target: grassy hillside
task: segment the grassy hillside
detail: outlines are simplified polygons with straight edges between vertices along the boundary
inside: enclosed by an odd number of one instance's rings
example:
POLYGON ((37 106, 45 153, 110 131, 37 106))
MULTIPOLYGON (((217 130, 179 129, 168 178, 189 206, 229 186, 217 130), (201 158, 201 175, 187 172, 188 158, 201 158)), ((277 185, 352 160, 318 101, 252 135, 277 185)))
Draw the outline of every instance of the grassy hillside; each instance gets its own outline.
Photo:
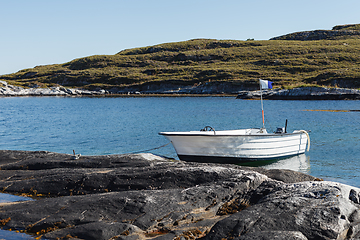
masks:
POLYGON ((36 86, 44 87, 58 85, 91 89, 101 88, 106 89, 119 89, 129 86, 141 86, 145 85, 154 87, 164 85, 194 85, 200 82, 221 82, 225 81, 233 85, 242 86, 246 89, 254 89, 258 87, 257 80, 261 78, 273 81, 276 87, 290 88, 298 86, 311 85, 360 88, 360 39, 323 40, 315 41, 290 41, 280 40, 246 41, 203 39, 197 39, 182 42, 168 43, 152 46, 125 50, 113 55, 99 55, 76 59, 68 63, 42 66, 23 70, 12 74, 0 76, 0 80, 4 80, 11 84, 27 87, 36 86))

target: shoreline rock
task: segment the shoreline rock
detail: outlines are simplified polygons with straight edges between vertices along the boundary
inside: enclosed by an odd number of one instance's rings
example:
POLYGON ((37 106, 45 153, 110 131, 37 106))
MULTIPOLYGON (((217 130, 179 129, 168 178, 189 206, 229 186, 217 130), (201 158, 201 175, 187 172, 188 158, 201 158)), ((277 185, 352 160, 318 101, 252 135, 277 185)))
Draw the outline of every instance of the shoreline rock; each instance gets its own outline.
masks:
POLYGON ((0 96, 76 96, 107 96, 118 95, 125 96, 129 95, 133 96, 148 95, 169 95, 167 96, 176 95, 204 95, 221 94, 236 95, 240 90, 245 88, 242 86, 235 86, 230 83, 225 82, 201 83, 193 86, 171 85, 166 84, 162 86, 156 85, 152 85, 127 87, 119 89, 115 89, 107 90, 101 89, 93 91, 88 90, 59 87, 41 88, 37 87, 29 88, 24 88, 7 84, 5 81, 0 81, 0 83, 4 86, 0 88, 0 96))
POLYGON ((94 156, 82 156, 76 160, 71 155, 42 151, 19 151, 1 150, 0 155, 0 189, 5 193, 20 194, 36 197, 36 201, 19 202, 15 204, 3 205, 0 211, 0 222, 3 229, 17 230, 46 239, 70 238, 83 239, 192 239, 354 239, 360 238, 360 189, 340 183, 322 181, 312 176, 289 170, 269 170, 258 168, 224 164, 196 163, 167 159, 147 153, 137 154, 94 156))
MULTIPOLYGON (((301 87, 303 88, 285 89, 263 90, 263 99, 276 100, 355 100, 360 99, 360 90, 343 88, 335 88, 313 87, 301 87)), ((237 99, 260 99, 260 91, 243 91, 238 94, 237 99)))
MULTIPOLYGON (((4 86, 0 88, 0 96, 12 97, 15 96, 96 96, 112 96, 116 95, 125 96, 149 96, 153 95, 180 96, 184 95, 185 96, 192 95, 197 96, 226 95, 237 96, 236 99, 260 99, 260 91, 243 90, 245 86, 234 86, 227 82, 211 83, 207 82, 203 84, 201 83, 195 86, 181 86, 153 87, 146 89, 129 88, 119 90, 119 89, 110 91, 101 89, 94 91, 68 88, 62 87, 40 88, 29 88, 27 89, 7 84, 4 80, 0 82, 4 86)), ((273 100, 355 100, 360 99, 360 90, 355 89, 341 88, 309 87, 300 87, 302 88, 265 90, 263 92, 263 98, 273 100)))
POLYGON ((0 87, 0 96, 9 96, 7 97, 16 96, 67 96, 98 95, 102 95, 109 94, 109 92, 105 90, 91 91, 88 90, 74 89, 62 87, 39 88, 28 88, 26 89, 21 87, 15 86, 8 84, 4 81, 0 81, 0 85, 1 84, 4 86, 0 87))

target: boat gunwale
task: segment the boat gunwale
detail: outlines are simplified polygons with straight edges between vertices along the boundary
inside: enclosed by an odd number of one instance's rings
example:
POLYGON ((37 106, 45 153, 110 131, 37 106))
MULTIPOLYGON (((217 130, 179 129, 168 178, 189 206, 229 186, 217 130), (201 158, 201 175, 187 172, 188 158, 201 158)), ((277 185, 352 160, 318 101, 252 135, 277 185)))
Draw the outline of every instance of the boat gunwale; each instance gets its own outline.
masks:
POLYGON ((278 136, 276 137, 285 136, 283 135, 288 136, 301 134, 305 134, 305 133, 298 130, 297 131, 299 132, 285 133, 275 133, 255 134, 209 134, 199 133, 193 132, 195 133, 185 132, 161 132, 157 133, 160 135, 167 136, 192 136, 211 137, 267 137, 278 136))

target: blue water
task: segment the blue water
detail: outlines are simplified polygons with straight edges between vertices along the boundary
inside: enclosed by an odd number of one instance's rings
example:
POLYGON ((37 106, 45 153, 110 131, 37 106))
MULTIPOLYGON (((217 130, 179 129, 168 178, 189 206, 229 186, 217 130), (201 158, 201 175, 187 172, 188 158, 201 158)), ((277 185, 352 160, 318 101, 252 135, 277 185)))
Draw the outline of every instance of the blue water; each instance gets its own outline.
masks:
MULTIPOLYGON (((19 233, 15 231, 12 231, 0 230, 0 240, 4 239, 9 240, 25 240, 36 239, 24 233, 19 233)), ((19 196, 12 195, 8 194, 0 193, 0 204, 9 203, 9 202, 26 201, 32 200, 31 198, 19 196)))
POLYGON ((31 198, 27 197, 18 196, 9 194, 0 193, 0 204, 3 203, 12 202, 23 201, 27 201, 32 200, 31 198))
MULTIPOLYGON (((199 130, 208 124, 217 130, 257 127, 262 127, 261 106, 259 101, 251 100, 239 100, 228 97, 171 97, 117 98, 74 98, 52 97, 15 97, 13 98, 0 98, 0 149, 7 150, 42 150, 72 154, 72 150, 85 155, 121 154, 142 151, 166 144, 167 140, 157 133, 161 131, 182 131, 199 130)), ((288 119, 288 131, 299 129, 310 130, 311 144, 310 153, 289 159, 282 160, 264 167, 269 168, 285 168, 303 172, 327 180, 342 182, 360 188, 360 112, 341 112, 307 111, 305 110, 360 110, 360 101, 264 101, 266 125, 268 131, 275 131, 276 127, 283 127, 286 119, 288 119)), ((28 235, 0 230, 0 239, 34 239, 28 235)), ((150 152, 156 154, 176 158, 176 154, 171 145, 150 152)), ((0 202, 17 201, 10 196, 0 195, 0 202)))
MULTIPOLYGON (((217 130, 257 127, 262 127, 261 107, 260 102, 255 100, 240 100, 230 97, 165 97, 111 98, 75 98, 53 97, 14 97, 12 98, 0 98, 0 149, 15 150, 44 150, 72 154, 72 150, 83 155, 97 155, 130 153, 150 149, 166 144, 168 140, 157 134, 161 131, 178 131, 199 130, 208 124, 217 130)), ((360 101, 274 101, 266 100, 264 104, 267 131, 275 131, 276 127, 283 127, 287 118, 289 131, 297 129, 311 130, 311 145, 310 152, 306 153, 306 159, 307 167, 298 170, 328 180, 336 181, 360 187, 360 112, 341 112, 307 111, 303 110, 360 110, 360 101)), ((163 148, 151 152, 155 154, 176 158, 176 154, 171 144, 163 148)), ((288 162, 283 165, 292 165, 288 162)))

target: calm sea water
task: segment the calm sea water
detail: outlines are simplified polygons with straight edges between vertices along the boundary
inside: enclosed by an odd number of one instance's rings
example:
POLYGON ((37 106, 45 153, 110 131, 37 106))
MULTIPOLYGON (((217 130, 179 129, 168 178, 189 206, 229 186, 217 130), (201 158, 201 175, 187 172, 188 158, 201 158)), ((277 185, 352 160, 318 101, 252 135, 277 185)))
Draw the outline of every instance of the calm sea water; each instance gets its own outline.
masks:
MULTIPOLYGON (((251 100, 238 100, 234 98, 222 97, 180 97, 94 98, 32 97, 15 97, 13 98, 0 98, 0 149, 7 150, 42 150, 72 154, 73 150, 84 155, 121 154, 125 153, 142 152, 169 143, 163 136, 157 134, 161 131, 182 131, 199 130, 208 124, 217 130, 257 127, 262 127, 261 107, 259 101, 251 100)), ((283 127, 286 119, 288 119, 288 130, 302 129, 310 130, 311 146, 310 151, 303 155, 278 161, 263 167, 268 168, 284 168, 302 172, 325 179, 345 183, 360 188, 360 112, 343 112, 311 111, 307 110, 360 110, 360 101, 264 101, 266 125, 268 131, 275 131, 276 127, 283 127)), ((152 153, 177 159, 175 151, 171 145, 152 151, 152 153)), ((0 236, 9 239, 34 239, 28 235, 0 230, 0 236)), ((8 195, 0 194, 0 202, 19 200, 8 195)))
MULTIPOLYGON (((199 130, 208 124, 217 130, 257 127, 262 127, 261 107, 260 101, 252 100, 240 100, 229 97, 158 97, 116 98, 75 98, 53 97, 15 97, 13 98, 0 98, 0 149, 13 150, 44 150, 72 154, 72 150, 85 155, 123 154, 143 151, 166 144, 167 140, 157 133, 161 131, 176 131, 199 130)), ((310 152, 304 156, 289 160, 283 160, 266 167, 271 168, 288 168, 299 171, 328 180, 341 182, 360 187, 360 112, 342 112, 310 111, 306 110, 360 110, 360 101, 274 101, 266 100, 264 104, 267 131, 275 131, 276 127, 283 127, 288 118, 288 130, 302 129, 310 130, 311 144, 310 152)), ((171 144, 163 148, 151 152, 155 154, 176 158, 176 154, 171 144)))

